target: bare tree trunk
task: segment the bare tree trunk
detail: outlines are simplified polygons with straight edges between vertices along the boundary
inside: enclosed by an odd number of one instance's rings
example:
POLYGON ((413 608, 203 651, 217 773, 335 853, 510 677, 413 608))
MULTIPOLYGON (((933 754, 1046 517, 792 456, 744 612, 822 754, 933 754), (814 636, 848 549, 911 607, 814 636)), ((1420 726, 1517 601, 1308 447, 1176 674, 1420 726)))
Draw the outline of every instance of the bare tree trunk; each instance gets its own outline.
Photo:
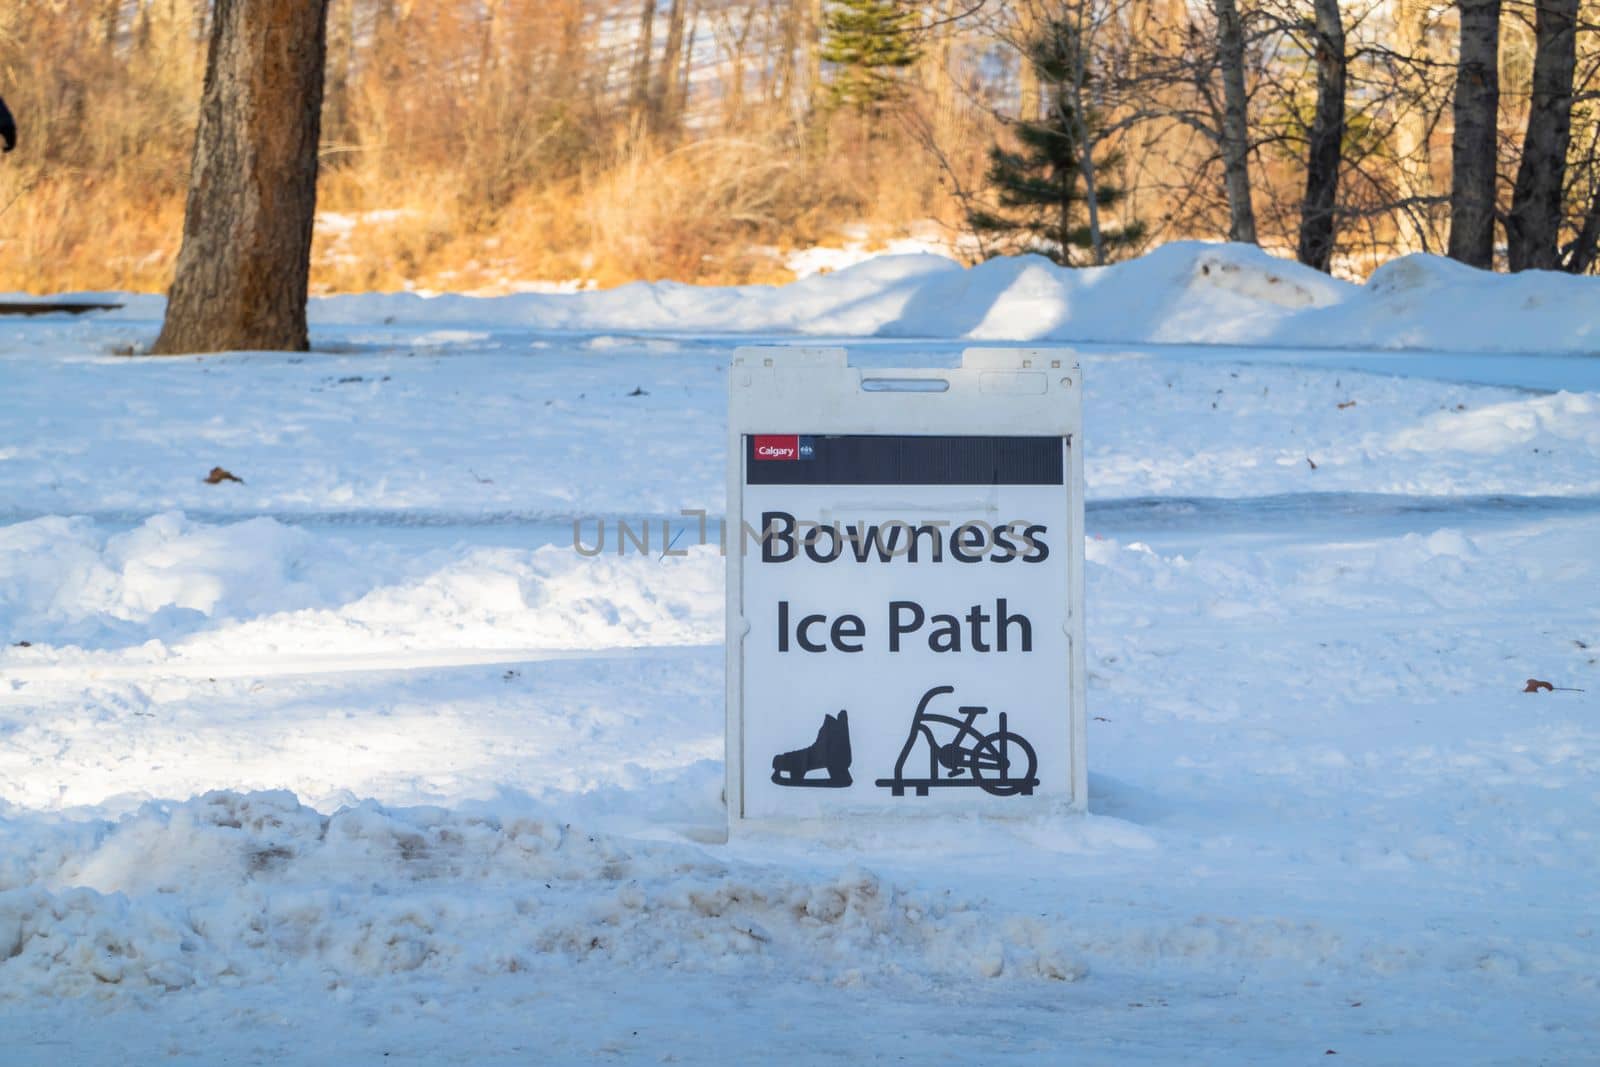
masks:
POLYGON ((687 30, 683 44, 673 96, 673 109, 681 123, 688 110, 690 99, 693 64, 697 26, 696 16, 698 12, 696 0, 688 0, 689 6, 687 30))
POLYGON ((644 115, 649 102, 651 59, 653 51, 653 25, 657 0, 644 0, 641 11, 637 58, 635 65, 631 103, 636 117, 644 115))
POLYGON ((1017 12, 1018 26, 1017 31, 1019 40, 1023 46, 1019 67, 1018 117, 1022 122, 1037 123, 1043 116, 1043 103, 1045 96, 1038 73, 1026 50, 1034 44, 1039 34, 1039 15, 1032 0, 1024 0, 1017 12))
POLYGON ((755 24, 754 11, 747 7, 735 30, 732 19, 724 24, 729 35, 719 42, 727 59, 728 69, 725 84, 727 88, 723 102, 722 115, 724 125, 732 128, 748 116, 744 103, 747 85, 747 60, 750 50, 750 43, 755 24))
MULTIPOLYGON (((1074 33, 1076 37, 1069 85, 1061 87, 1071 94, 1071 120, 1065 124, 1071 129, 1078 156, 1080 176, 1083 182, 1087 221, 1093 264, 1101 267, 1108 259, 1100 213, 1100 185, 1095 154, 1098 145, 1092 137, 1088 116, 1092 103, 1087 92, 1090 73, 1088 67, 1092 42, 1088 30, 1086 4, 1076 8, 1074 33)), ((1064 243, 1061 248, 1064 256, 1070 246, 1064 243)))
POLYGON ((351 79, 355 46, 354 20, 354 0, 329 0, 329 21, 327 55, 327 75, 325 79, 326 121, 329 137, 341 143, 351 138, 351 109, 350 105, 351 79))
POLYGON ((153 351, 164 354, 241 349, 305 350, 309 347, 306 314, 310 253, 314 217, 324 68, 327 0, 216 0, 181 246, 163 328, 153 351))
POLYGON ((121 17, 122 0, 104 0, 103 14, 104 36, 103 40, 107 52, 114 50, 118 35, 121 17))
MULTIPOLYGON (((1084 184, 1087 221, 1093 264, 1102 267, 1107 261, 1104 232, 1100 217, 1099 184, 1093 153, 1096 146, 1088 142, 1087 131, 1080 117, 1076 120, 1081 156, 1080 161, 1080 171, 1084 184)), ((1073 93, 1077 99, 1076 114, 1081 117, 1084 101, 1081 87, 1073 93)), ((1064 254, 1068 245, 1063 245, 1064 254)))
POLYGON ((1600 259, 1600 182, 1597 181, 1577 235, 1572 243, 1570 256, 1563 265, 1564 269, 1575 274, 1586 274, 1600 259))
POLYGON ((677 76, 690 0, 673 0, 664 50, 652 88, 652 113, 656 116, 658 126, 664 129, 675 128, 680 118, 677 88, 677 76))
POLYGON ((1257 237, 1248 167, 1249 138, 1244 59, 1243 28, 1236 0, 1213 0, 1218 26, 1218 57, 1224 100, 1219 146, 1224 168, 1224 177, 1230 216, 1228 239, 1236 242, 1257 243, 1257 237))
POLYGON ((1509 269, 1557 269, 1560 265, 1559 236, 1563 219, 1567 157, 1570 146, 1576 49, 1576 24, 1580 0, 1536 0, 1536 49, 1532 79, 1531 108, 1507 226, 1509 269))
POLYGON ((780 112, 786 112, 793 101, 797 77, 802 28, 801 12, 791 0, 774 6, 772 17, 776 23, 773 42, 768 46, 776 52, 769 66, 770 76, 767 103, 776 106, 780 112))
POLYGON ((1449 257, 1479 268, 1493 269, 1496 168, 1496 143, 1499 96, 1498 53, 1501 0, 1457 0, 1460 16, 1459 64, 1453 104, 1454 128, 1452 155, 1451 223, 1448 248, 1449 257))
POLYGON ((930 129, 936 143, 949 143, 953 137, 958 111, 959 85, 954 63, 959 26, 957 22, 961 0, 944 0, 929 5, 929 14, 933 24, 930 30, 931 44, 925 48, 919 66, 931 104, 930 129))
POLYGON ((1301 214, 1297 255, 1300 262, 1326 272, 1330 270, 1335 230, 1334 214, 1345 124, 1346 63, 1345 38, 1338 0, 1314 0, 1316 40, 1315 53, 1318 74, 1316 107, 1309 139, 1305 194, 1301 214))
POLYGON ((807 91, 811 108, 815 109, 821 104, 823 95, 822 64, 821 58, 823 38, 824 0, 799 0, 808 4, 808 23, 806 33, 807 61, 807 91))
MULTIPOLYGON (((1427 95, 1427 76, 1418 72, 1426 69, 1431 57, 1427 33, 1430 10, 1429 0, 1398 0, 1395 4, 1395 50, 1406 64, 1399 78, 1400 107, 1394 126, 1396 163, 1401 177, 1400 195, 1405 198, 1420 198, 1432 196, 1433 186, 1429 113, 1423 102, 1427 95)), ((1400 229, 1396 239, 1398 252, 1419 252, 1428 246, 1428 233, 1422 226, 1408 226, 1404 217, 1397 219, 1400 229)))

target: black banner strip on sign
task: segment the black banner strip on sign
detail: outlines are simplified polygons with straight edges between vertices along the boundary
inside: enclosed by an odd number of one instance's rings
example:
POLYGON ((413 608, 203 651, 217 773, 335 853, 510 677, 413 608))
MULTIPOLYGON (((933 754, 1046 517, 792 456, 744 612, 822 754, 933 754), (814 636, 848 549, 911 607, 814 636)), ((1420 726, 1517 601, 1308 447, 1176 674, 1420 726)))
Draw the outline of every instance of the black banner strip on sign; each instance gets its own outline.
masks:
POLYGON ((750 485, 1064 485, 1063 438, 1055 436, 949 436, 745 434, 745 482, 750 485))

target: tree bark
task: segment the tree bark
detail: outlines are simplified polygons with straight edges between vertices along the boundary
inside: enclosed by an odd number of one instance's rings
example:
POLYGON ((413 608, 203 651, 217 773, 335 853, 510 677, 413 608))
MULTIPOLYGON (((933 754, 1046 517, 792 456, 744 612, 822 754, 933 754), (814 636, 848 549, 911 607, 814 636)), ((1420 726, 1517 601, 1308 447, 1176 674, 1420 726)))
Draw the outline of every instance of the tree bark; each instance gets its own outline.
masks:
MULTIPOLYGON (((1080 8, 1079 23, 1074 30, 1076 40, 1072 53, 1072 68, 1069 73, 1070 83, 1061 89, 1071 95, 1071 121, 1061 123, 1071 130, 1078 158, 1080 174, 1084 187, 1084 196, 1093 265, 1102 267, 1108 260, 1100 214, 1100 185, 1095 154, 1098 147, 1088 120, 1089 110, 1092 105, 1088 92, 1089 72, 1088 67, 1091 42, 1087 41, 1080 8)), ((1063 257, 1069 252, 1070 244, 1064 240, 1062 247, 1063 257)), ((1068 118, 1061 114, 1057 120, 1068 118)))
MULTIPOLYGON (((1432 53, 1427 32, 1430 20, 1429 0, 1396 0, 1394 20, 1394 47, 1404 65, 1393 90, 1398 98, 1394 127, 1395 161, 1401 181, 1400 194, 1404 199, 1432 197, 1433 187, 1429 110, 1425 103, 1429 96, 1427 75, 1421 72, 1430 68, 1432 53)), ((1426 250, 1429 245, 1429 226, 1402 212, 1397 218, 1396 251, 1402 254, 1426 250)))
POLYGON ((1030 0, 1024 0, 1017 13, 1019 38, 1022 46, 1019 74, 1018 118, 1023 122, 1036 123, 1043 117, 1045 93, 1028 51, 1036 43, 1039 32, 1039 14, 1030 0))
POLYGON ((308 350, 306 307, 315 200, 325 55, 327 0, 216 0, 186 210, 183 240, 163 327, 153 351, 163 354, 241 349, 308 350))
POLYGON ((1538 269, 1553 270, 1561 266, 1559 239, 1563 219, 1567 157, 1570 146, 1576 52, 1576 24, 1580 0, 1536 0, 1536 50, 1533 68, 1531 106, 1507 229, 1510 270, 1538 269))
POLYGON ((1460 17, 1459 64, 1453 104, 1454 130, 1452 153, 1451 222, 1448 249, 1449 257, 1483 269, 1493 269, 1496 168, 1496 145, 1499 96, 1498 53, 1501 0, 1457 0, 1460 17))
POLYGON ((1586 274, 1600 259, 1600 184, 1593 190, 1576 237, 1572 242, 1570 254, 1562 268, 1573 274, 1586 274))
POLYGON ((1309 140, 1305 193, 1301 213, 1297 254, 1300 262, 1325 272, 1330 270, 1335 230, 1334 214, 1345 124, 1346 63, 1345 40, 1338 0, 1314 0, 1317 77, 1317 101, 1309 140))
POLYGON ((636 116, 642 116, 647 112, 650 93, 651 60, 653 52, 653 26, 657 0, 643 0, 640 17, 638 52, 635 67, 632 94, 632 105, 636 116))
POLYGON ((1245 81, 1243 27, 1236 0, 1212 0, 1219 27, 1217 49, 1224 101, 1219 146, 1224 167, 1224 177, 1230 217, 1228 239, 1236 242, 1257 243, 1257 233, 1251 198, 1251 186, 1248 168, 1249 141, 1246 85, 1245 81))
POLYGON ((808 4, 806 35, 807 63, 807 84, 806 89, 810 108, 815 111, 821 104, 823 99, 822 58, 824 12, 824 0, 799 0, 808 4))
POLYGON ((345 142, 352 137, 350 95, 355 49, 354 0, 329 0, 325 89, 324 94, 327 105, 326 123, 330 138, 338 142, 345 142))
POLYGON ((936 5, 931 9, 937 24, 933 30, 933 42, 931 48, 927 49, 922 65, 929 94, 933 102, 933 130, 941 140, 946 138, 953 124, 956 108, 957 79, 952 67, 957 27, 956 21, 958 0, 944 0, 942 7, 936 5))
POLYGON ((657 118, 658 126, 665 130, 675 130, 680 117, 678 95, 678 74, 690 0, 674 0, 670 14, 664 52, 652 88, 652 112, 657 118))
POLYGON ((690 5, 687 20, 687 29, 684 40, 673 92, 673 108, 681 125, 686 114, 690 100, 697 22, 696 16, 698 12, 696 0, 689 0, 690 5))

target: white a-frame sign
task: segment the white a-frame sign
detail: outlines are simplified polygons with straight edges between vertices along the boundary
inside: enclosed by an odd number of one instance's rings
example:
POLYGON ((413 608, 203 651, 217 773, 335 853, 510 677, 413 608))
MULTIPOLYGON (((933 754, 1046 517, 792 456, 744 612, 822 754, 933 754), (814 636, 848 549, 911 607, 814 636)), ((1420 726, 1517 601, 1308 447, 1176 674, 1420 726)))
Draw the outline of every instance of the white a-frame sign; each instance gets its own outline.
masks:
POLYGON ((849 815, 1025 814, 1086 808, 1081 371, 1068 352, 1048 349, 968 349, 959 368, 883 371, 850 367, 843 349, 744 348, 730 367, 727 604, 727 800, 731 822, 804 820, 849 815))

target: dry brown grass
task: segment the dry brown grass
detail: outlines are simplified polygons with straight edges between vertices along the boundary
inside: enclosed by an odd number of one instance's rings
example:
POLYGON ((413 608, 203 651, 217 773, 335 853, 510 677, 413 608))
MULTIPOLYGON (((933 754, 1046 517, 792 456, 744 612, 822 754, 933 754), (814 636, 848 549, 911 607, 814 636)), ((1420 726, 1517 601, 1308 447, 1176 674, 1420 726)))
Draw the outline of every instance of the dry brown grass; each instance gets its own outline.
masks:
MULTIPOLYGON (((497 290, 528 281, 578 279, 604 286, 642 278, 717 283, 785 280, 779 252, 826 239, 861 221, 889 233, 915 220, 959 215, 939 182, 939 165, 898 122, 884 118, 873 128, 851 114, 798 116, 792 100, 753 92, 735 114, 707 106, 668 130, 644 120, 616 86, 631 59, 606 48, 596 4, 579 0, 496 0, 496 22, 485 25, 468 4, 391 4, 377 0, 333 0, 313 291, 424 289, 497 290)), ((169 285, 181 234, 188 160, 205 53, 201 0, 156 0, 118 6, 102 0, 40 0, 0 6, 0 87, 18 116, 23 144, 0 162, 0 291, 163 290, 169 285)), ((988 128, 976 113, 965 159, 976 167, 988 128)))
MULTIPOLYGON (((409 165, 384 153, 348 167, 335 154, 324 161, 311 283, 317 293, 419 288, 494 291, 532 280, 582 279, 602 286, 665 278, 713 284, 782 281, 789 277, 775 253, 830 239, 846 225, 864 220, 887 232, 932 215, 954 218, 955 207, 944 201, 935 163, 902 140, 856 138, 825 152, 776 131, 693 140, 673 145, 617 132, 606 154, 584 162, 576 173, 520 187, 497 209, 485 204, 467 167, 409 165)), ((181 234, 187 149, 169 145, 164 159, 146 148, 126 167, 52 166, 19 153, 0 167, 0 289, 40 293, 88 289, 163 291, 169 284, 181 234)))

